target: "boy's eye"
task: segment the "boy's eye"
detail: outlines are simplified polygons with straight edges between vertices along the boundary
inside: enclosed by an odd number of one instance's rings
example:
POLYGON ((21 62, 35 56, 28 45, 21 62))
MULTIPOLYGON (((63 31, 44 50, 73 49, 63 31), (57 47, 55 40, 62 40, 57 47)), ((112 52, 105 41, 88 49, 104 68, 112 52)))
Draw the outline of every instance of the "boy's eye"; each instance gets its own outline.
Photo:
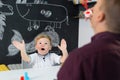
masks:
POLYGON ((43 43, 38 43, 41 44, 43 43))
POLYGON ((49 43, 44 43, 47 44, 49 43))

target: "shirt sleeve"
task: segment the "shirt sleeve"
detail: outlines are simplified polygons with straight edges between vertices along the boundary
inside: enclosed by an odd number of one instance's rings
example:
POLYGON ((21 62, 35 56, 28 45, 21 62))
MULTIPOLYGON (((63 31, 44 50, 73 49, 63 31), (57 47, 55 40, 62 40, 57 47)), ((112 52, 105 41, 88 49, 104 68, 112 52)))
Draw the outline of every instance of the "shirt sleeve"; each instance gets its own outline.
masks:
POLYGON ((34 64, 36 56, 36 53, 32 54, 29 55, 30 59, 30 60, 29 64, 31 64, 29 65, 34 64))
POLYGON ((60 64, 60 58, 62 57, 54 53, 49 53, 51 54, 51 58, 55 65, 56 64, 60 64))
POLYGON ((79 64, 79 59, 77 57, 79 56, 74 55, 71 53, 70 52, 69 56, 64 63, 59 71, 57 75, 58 80, 84 80, 79 77, 81 77, 81 73, 80 69, 81 69, 79 65, 80 63, 79 64))

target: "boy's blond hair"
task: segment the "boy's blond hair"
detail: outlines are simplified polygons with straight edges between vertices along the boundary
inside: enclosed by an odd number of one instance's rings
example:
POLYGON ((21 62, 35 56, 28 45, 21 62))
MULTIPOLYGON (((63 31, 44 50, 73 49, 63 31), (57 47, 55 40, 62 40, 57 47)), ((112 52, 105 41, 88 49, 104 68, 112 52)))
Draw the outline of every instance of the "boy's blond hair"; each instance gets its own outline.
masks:
POLYGON ((52 45, 52 41, 50 37, 51 36, 49 36, 46 34, 39 34, 35 37, 34 42, 35 40, 35 45, 36 45, 38 40, 42 38, 47 38, 50 42, 51 47, 52 45))

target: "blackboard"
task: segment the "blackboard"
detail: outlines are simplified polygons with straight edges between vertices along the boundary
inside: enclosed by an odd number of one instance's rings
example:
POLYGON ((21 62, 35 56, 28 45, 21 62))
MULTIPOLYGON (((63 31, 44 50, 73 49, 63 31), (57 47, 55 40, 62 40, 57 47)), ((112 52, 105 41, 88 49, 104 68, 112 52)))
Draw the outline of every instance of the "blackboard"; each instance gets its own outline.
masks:
POLYGON ((62 38, 66 39, 68 47, 68 52, 69 52, 75 48, 79 47, 78 46, 78 31, 79 19, 74 18, 75 15, 77 15, 79 8, 73 4, 73 3, 66 0, 1 0, 0 3, 0 64, 11 64, 20 63, 21 61, 19 50, 18 50, 13 46, 11 42, 14 40, 16 40, 21 41, 23 38, 26 44, 27 53, 30 54, 35 51, 34 50, 33 44, 34 45, 33 41, 34 37, 40 33, 46 33, 51 35, 52 38, 54 35, 53 42, 54 42, 53 47, 53 51, 59 52, 57 53, 60 54, 59 51, 56 46, 57 46, 62 38))

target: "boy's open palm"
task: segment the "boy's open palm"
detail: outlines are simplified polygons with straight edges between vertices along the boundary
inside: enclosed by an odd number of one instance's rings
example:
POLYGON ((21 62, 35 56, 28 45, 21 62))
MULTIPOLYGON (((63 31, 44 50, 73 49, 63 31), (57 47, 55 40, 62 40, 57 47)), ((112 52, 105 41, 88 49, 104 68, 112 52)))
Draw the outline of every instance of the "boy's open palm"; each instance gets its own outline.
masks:
POLYGON ((25 50, 25 44, 23 39, 22 42, 17 41, 13 41, 12 43, 17 49, 21 50, 25 50))
POLYGON ((58 45, 58 47, 61 51, 66 50, 67 46, 67 44, 65 40, 66 39, 62 39, 60 45, 58 45))

